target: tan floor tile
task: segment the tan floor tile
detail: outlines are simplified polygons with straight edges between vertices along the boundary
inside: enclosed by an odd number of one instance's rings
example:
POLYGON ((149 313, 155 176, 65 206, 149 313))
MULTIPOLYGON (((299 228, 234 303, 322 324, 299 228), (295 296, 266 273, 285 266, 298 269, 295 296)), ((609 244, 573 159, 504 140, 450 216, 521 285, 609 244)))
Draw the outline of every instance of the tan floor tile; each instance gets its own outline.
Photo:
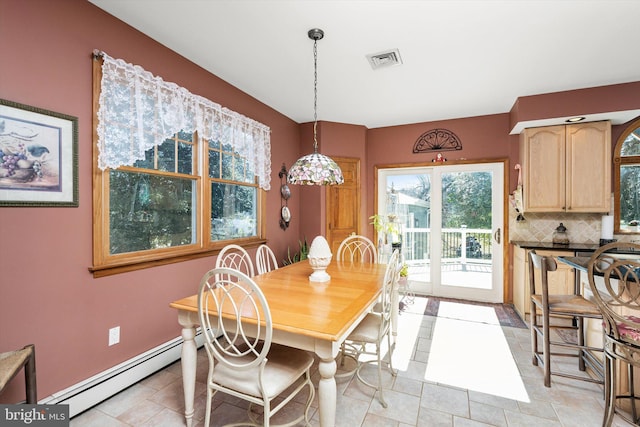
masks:
POLYGON ((423 387, 423 392, 420 403, 421 407, 440 411, 463 417, 469 417, 469 403, 467 391, 446 387, 435 384, 425 384, 423 387))
POLYGON ((145 400, 140 402, 135 406, 129 409, 117 417, 121 421, 130 425, 135 426, 141 425, 160 413, 166 408, 161 405, 148 400, 145 400))
MULTIPOLYGON (((515 400, 482 392, 452 387, 425 380, 432 342, 435 318, 405 311, 401 317, 406 326, 402 331, 411 331, 411 337, 400 337, 394 355, 394 367, 399 368, 396 378, 383 369, 384 396, 389 405, 386 409, 382 407, 373 388, 367 387, 354 378, 337 379, 336 427, 476 427, 490 425, 502 427, 534 426, 587 427, 600 425, 603 411, 603 387, 585 382, 552 376, 552 387, 544 388, 541 367, 532 365, 531 360, 529 330, 516 328, 501 328, 526 391, 526 399, 515 400)), ((182 371, 181 362, 177 361, 164 369, 71 420, 71 427, 162 427, 184 426, 184 398, 181 379, 182 371)), ((234 421, 247 420, 247 402, 219 392, 213 399, 212 426, 234 421)), ((208 367, 206 352, 201 349, 198 353, 198 360, 195 402, 194 427, 203 426, 206 403, 206 379, 208 367)), ((296 416, 305 407, 307 391, 305 391, 273 418, 282 419, 296 416)), ((319 426, 317 386, 319 379, 316 360, 312 373, 316 393, 310 411, 312 426, 319 426)), ((569 358, 553 363, 560 368, 577 370, 569 358)), ((367 365, 364 376, 375 381, 377 374, 375 367, 367 365)), ((613 427, 631 426, 616 416, 613 427)), ((480 351, 476 345, 472 351, 480 351)))
POLYGON ((111 398, 99 404, 96 408, 105 413, 115 418, 130 409, 135 407, 141 402, 153 395, 156 391, 140 383, 137 383, 115 395, 111 398))
POLYGON ((486 423, 493 426, 500 427, 506 427, 507 425, 506 419, 503 410, 494 406, 489 405, 482 403, 472 401, 469 402, 470 414, 470 418, 475 421, 486 423))

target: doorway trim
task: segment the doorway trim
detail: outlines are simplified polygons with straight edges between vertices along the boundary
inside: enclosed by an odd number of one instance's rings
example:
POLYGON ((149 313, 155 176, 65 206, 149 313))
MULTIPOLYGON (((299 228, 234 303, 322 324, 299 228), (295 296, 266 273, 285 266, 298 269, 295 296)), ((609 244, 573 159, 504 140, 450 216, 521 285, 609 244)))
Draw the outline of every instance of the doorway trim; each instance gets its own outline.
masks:
MULTIPOLYGON (((416 168, 425 167, 436 168, 441 166, 458 165, 469 165, 491 163, 503 163, 503 217, 501 242, 503 258, 502 266, 503 288, 503 303, 512 303, 511 280, 509 258, 510 260, 509 241, 509 212, 508 208, 509 198, 509 158, 498 158, 496 159, 487 159, 465 160, 448 161, 443 164, 431 162, 402 163, 384 164, 374 165, 373 207, 372 215, 376 212, 378 205, 378 181, 379 169, 416 168)), ((377 232, 374 229, 374 241, 378 240, 377 232)))

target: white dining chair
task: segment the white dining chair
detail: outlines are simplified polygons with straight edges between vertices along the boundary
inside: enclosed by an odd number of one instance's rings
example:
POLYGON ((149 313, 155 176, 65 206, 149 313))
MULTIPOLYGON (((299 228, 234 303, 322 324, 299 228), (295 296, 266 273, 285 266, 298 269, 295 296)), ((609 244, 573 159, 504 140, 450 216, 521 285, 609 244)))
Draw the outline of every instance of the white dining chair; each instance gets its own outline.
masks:
POLYGON ((353 331, 342 345, 342 363, 345 357, 356 361, 357 365, 355 372, 357 378, 364 384, 375 389, 378 393, 378 398, 384 409, 388 406, 383 395, 382 378, 382 368, 385 364, 394 377, 397 373, 392 366, 392 356, 394 348, 391 337, 391 324, 394 306, 394 292, 397 292, 397 283, 401 266, 399 252, 396 248, 391 255, 387 265, 383 283, 382 294, 380 300, 376 305, 377 309, 371 310, 353 331), (363 367, 373 363, 377 364, 377 380, 376 384, 365 379, 362 371, 363 367), (387 344, 387 360, 383 360, 382 345, 386 337, 387 344), (361 360, 361 355, 374 355, 376 359, 361 360), (369 349, 375 347, 374 351, 369 349))
POLYGON ((273 270, 278 269, 278 264, 275 255, 271 249, 267 245, 263 244, 258 247, 256 254, 256 266, 257 274, 262 274, 273 270))
MULTIPOLYGON (((315 394, 314 386, 309 372, 314 360, 310 352, 272 343, 272 320, 269 305, 259 286, 247 275, 236 270, 225 268, 215 268, 206 273, 201 280, 198 296, 198 314, 205 341, 204 345, 209 361, 209 369, 207 377, 207 399, 204 425, 208 427, 211 421, 212 399, 218 391, 249 402, 248 415, 253 425, 269 426, 271 417, 277 413, 304 389, 309 388, 304 413, 286 425, 291 426, 303 421, 310 426, 309 409, 315 394), (264 407, 262 414, 256 413, 256 405, 264 407), (212 313, 225 313, 225 316, 211 316, 212 313)), ((248 425, 244 423, 235 425, 248 425)))
POLYGON ((240 246, 235 244, 229 244, 220 251, 216 260, 215 268, 229 268, 241 271, 250 277, 255 275, 253 262, 250 256, 246 250, 240 246))
POLYGON ((339 246, 337 251, 336 258, 339 261, 366 263, 376 263, 378 259, 377 248, 371 240, 365 236, 353 234, 344 239, 339 246))

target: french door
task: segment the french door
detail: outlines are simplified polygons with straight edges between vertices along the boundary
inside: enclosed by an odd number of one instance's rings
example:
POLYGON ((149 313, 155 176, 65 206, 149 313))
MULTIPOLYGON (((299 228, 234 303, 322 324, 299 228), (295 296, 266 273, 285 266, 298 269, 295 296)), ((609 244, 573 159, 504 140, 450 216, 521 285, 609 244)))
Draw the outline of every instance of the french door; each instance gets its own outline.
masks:
MULTIPOLYGON (((503 280, 504 162, 423 167, 378 169, 377 192, 377 212, 384 220, 395 222, 401 230, 401 246, 403 259, 409 266, 409 282, 412 290, 417 293, 445 297, 491 302, 503 302, 503 280)), ((384 236, 379 236, 379 245, 381 252, 387 252, 384 236)))

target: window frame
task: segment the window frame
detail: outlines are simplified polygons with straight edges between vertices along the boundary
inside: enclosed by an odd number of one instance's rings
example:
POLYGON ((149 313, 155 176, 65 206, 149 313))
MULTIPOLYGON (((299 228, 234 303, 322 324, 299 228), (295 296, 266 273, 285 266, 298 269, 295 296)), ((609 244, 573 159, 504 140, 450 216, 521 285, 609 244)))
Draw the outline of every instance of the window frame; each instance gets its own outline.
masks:
POLYGON ((622 148, 628 136, 634 131, 640 127, 640 116, 629 123, 620 135, 615 145, 613 158, 614 192, 614 233, 619 234, 631 235, 640 234, 640 231, 625 229, 621 227, 621 166, 626 165, 640 165, 640 156, 621 156, 622 148))
MULTIPOLYGON (((234 243, 250 249, 266 242, 266 191, 258 186, 255 176, 253 184, 241 183, 254 186, 257 190, 256 201, 256 236, 216 241, 211 241, 211 197, 208 158, 208 141, 203 141, 194 131, 193 136, 193 175, 188 175, 175 172, 167 172, 130 166, 122 166, 117 169, 125 172, 146 173, 181 178, 196 176, 195 190, 196 194, 194 208, 196 210, 194 223, 196 240, 193 244, 110 255, 110 234, 109 209, 110 181, 109 176, 111 169, 101 170, 98 166, 99 151, 97 142, 98 110, 102 76, 102 58, 93 58, 93 105, 92 150, 93 166, 92 181, 93 211, 93 265, 88 269, 96 277, 100 277, 214 255, 228 244, 234 243)), ((226 181, 234 184, 238 181, 226 181)))

